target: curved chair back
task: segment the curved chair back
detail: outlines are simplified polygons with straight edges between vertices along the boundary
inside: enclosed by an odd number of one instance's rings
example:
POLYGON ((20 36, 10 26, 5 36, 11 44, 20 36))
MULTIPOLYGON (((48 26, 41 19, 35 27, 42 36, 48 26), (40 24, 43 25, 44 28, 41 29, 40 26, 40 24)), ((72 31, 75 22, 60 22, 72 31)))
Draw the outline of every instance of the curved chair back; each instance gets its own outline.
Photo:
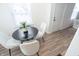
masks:
POLYGON ((6 43, 9 39, 9 38, 5 33, 1 32, 0 33, 0 44, 5 44, 5 41, 6 43))
POLYGON ((0 43, 4 48, 9 49, 13 48, 20 45, 20 41, 18 41, 14 39, 13 38, 6 35, 5 33, 1 32, 0 33, 0 43))
POLYGON ((36 40, 34 40, 29 42, 25 42, 22 44, 20 44, 20 48, 23 54, 26 55, 33 55, 37 53, 39 49, 39 42, 36 40))
POLYGON ((46 23, 43 22, 40 27, 40 32, 41 30, 42 36, 45 32, 46 28, 46 23))

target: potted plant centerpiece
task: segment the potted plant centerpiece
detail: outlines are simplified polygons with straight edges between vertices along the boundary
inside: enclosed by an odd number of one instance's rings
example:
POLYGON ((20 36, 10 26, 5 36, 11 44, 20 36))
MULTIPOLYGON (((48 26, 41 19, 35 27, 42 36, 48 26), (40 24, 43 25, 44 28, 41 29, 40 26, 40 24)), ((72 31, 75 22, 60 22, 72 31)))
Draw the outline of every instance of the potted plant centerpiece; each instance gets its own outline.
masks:
POLYGON ((21 22, 20 25, 20 30, 24 33, 24 37, 27 38, 28 36, 28 29, 27 28, 28 26, 26 22, 21 22))

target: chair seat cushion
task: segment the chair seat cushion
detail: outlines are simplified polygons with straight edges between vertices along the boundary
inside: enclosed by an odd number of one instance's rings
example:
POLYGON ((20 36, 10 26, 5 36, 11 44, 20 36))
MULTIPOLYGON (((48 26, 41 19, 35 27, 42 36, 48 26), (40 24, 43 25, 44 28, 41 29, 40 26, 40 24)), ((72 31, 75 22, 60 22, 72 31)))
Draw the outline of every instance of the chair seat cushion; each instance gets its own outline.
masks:
POLYGON ((6 36, 8 35, 3 34, 5 33, 0 32, 0 44, 5 44, 9 39, 10 38, 6 36))

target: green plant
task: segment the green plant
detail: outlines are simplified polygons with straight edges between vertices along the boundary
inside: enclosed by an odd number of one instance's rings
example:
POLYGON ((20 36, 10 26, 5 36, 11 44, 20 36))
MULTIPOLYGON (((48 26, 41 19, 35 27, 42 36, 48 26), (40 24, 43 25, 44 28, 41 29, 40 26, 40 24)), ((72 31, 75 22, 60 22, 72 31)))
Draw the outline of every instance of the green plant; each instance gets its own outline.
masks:
POLYGON ((23 31, 27 31, 28 24, 27 26, 26 22, 21 22, 20 25, 20 29, 23 31))

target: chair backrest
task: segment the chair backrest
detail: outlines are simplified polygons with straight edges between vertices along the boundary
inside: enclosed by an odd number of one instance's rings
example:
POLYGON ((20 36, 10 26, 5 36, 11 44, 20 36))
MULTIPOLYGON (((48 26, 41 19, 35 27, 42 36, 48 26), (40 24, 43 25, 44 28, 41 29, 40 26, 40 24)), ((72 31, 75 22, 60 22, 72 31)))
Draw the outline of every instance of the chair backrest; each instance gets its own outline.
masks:
POLYGON ((6 35, 5 33, 1 32, 0 33, 0 43, 4 48, 9 49, 13 48, 20 45, 20 41, 18 41, 14 39, 13 38, 6 35))
POLYGON ((43 35, 46 29, 46 23, 43 22, 40 27, 40 31, 41 31, 43 35))
POLYGON ((29 42, 25 42, 22 44, 20 44, 20 48, 24 55, 33 55, 38 52, 39 48, 39 42, 36 40, 34 40, 29 42))
POLYGON ((9 38, 5 33, 1 32, 0 33, 0 44, 3 44, 9 40, 9 38))

